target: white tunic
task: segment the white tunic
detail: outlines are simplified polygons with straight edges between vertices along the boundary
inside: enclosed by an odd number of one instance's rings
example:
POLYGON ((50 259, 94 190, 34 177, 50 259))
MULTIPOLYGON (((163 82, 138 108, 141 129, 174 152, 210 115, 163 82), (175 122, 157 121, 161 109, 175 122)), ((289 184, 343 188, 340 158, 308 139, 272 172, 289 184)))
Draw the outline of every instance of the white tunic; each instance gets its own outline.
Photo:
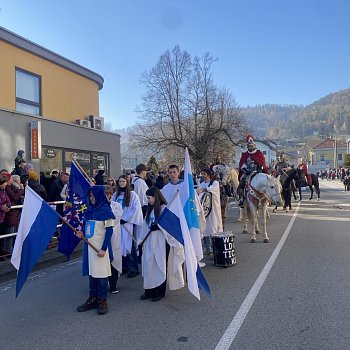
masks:
MULTIPOLYGON (((123 213, 121 218, 128 223, 121 225, 121 239, 122 237, 121 247, 123 256, 125 256, 131 252, 133 239, 132 241, 133 231, 133 225, 142 226, 143 220, 142 210, 139 199, 136 193, 131 190, 130 197, 130 202, 128 207, 123 207, 123 213)), ((111 199, 116 200, 115 196, 111 199)))
POLYGON ((148 187, 146 183, 143 179, 138 176, 134 176, 131 181, 131 182, 134 186, 134 191, 138 196, 140 201, 141 207, 149 204, 146 196, 146 192, 148 189, 148 187))
POLYGON ((113 230, 113 234, 111 238, 111 242, 113 255, 113 259, 112 264, 115 269, 119 272, 122 273, 122 260, 121 237, 121 233, 120 220, 123 213, 123 211, 122 207, 119 203, 115 202, 111 202, 111 209, 115 217, 113 230))
MULTIPOLYGON (((89 275, 95 278, 103 278, 107 277, 111 275, 111 271, 109 253, 107 248, 106 254, 102 257, 98 257, 96 252, 88 245, 88 257, 89 271, 89 275)), ((109 219, 105 221, 95 221, 94 235, 88 240, 99 250, 101 250, 105 237, 105 232, 107 227, 114 227, 114 219, 109 219)))
MULTIPOLYGON (((210 214, 206 218, 206 228, 204 232, 204 236, 209 236, 213 233, 219 232, 223 232, 222 219, 221 215, 220 192, 220 187, 219 182, 215 180, 209 187, 210 182, 204 182, 200 183, 199 188, 205 189, 212 194, 212 208, 210 214)), ((200 193, 200 199, 203 195, 203 193, 200 193)))
MULTIPOLYGON (((142 253, 142 275, 144 279, 144 289, 151 289, 160 285, 167 279, 168 286, 170 290, 180 289, 180 288, 184 287, 184 280, 182 266, 185 260, 185 257, 183 247, 178 241, 161 228, 160 230, 152 231, 144 243, 142 253), (170 245, 170 249, 168 259, 168 264, 166 264, 166 242, 170 245)), ((144 221, 138 243, 141 243, 149 231, 149 225, 144 221)), ((151 223, 154 219, 154 215, 152 211, 151 216, 151 223)))

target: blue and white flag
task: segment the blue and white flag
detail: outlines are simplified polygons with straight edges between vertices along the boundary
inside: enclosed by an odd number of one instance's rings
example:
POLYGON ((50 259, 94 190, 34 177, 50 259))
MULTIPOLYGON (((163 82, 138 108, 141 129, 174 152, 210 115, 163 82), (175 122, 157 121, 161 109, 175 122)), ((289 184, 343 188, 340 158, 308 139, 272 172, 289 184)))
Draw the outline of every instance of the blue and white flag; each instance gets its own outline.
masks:
MULTIPOLYGON (((68 185, 66 202, 64 206, 64 211, 63 215, 68 223, 78 230, 83 230, 83 221, 84 213, 87 207, 87 194, 91 186, 87 180, 75 164, 76 163, 72 162, 68 185)), ((65 255, 69 259, 72 253, 81 240, 76 237, 72 229, 67 224, 63 224, 60 231, 60 239, 58 247, 58 251, 65 255)))
POLYGON ((191 239, 190 234, 178 192, 172 202, 171 202, 162 212, 158 219, 158 225, 161 227, 171 235, 184 246, 186 265, 186 271, 189 291, 197 298, 200 300, 199 284, 203 290, 210 294, 210 291, 207 283, 199 267, 191 239))
POLYGON ((198 262, 203 259, 203 252, 201 240, 201 236, 199 220, 199 214, 198 210, 196 203, 199 203, 199 199, 196 198, 197 194, 195 193, 193 177, 188 149, 186 147, 185 152, 184 177, 184 185, 181 190, 180 195, 181 200, 185 215, 189 230, 190 230, 190 235, 193 245, 198 262))
POLYGON ((17 297, 21 289, 26 281, 29 274, 34 266, 38 261, 46 249, 56 229, 58 217, 56 211, 51 208, 45 201, 28 186, 26 188, 23 207, 17 235, 11 261, 12 265, 17 269, 16 296, 17 297))

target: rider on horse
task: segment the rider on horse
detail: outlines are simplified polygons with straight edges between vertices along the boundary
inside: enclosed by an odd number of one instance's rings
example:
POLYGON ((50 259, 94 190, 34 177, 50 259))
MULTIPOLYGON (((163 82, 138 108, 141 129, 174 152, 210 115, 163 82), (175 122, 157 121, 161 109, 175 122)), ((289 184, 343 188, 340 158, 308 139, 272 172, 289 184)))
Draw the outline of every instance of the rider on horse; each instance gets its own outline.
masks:
POLYGON ((246 139, 247 143, 247 151, 243 152, 239 164, 239 178, 240 182, 238 188, 238 194, 240 199, 239 202, 239 206, 243 208, 244 197, 243 199, 245 183, 248 177, 253 171, 267 173, 267 168, 264 154, 260 150, 256 149, 256 145, 254 141, 254 137, 252 135, 248 135, 246 139))
POLYGON ((306 178, 307 184, 310 186, 312 186, 312 181, 311 174, 308 173, 308 170, 307 165, 305 159, 301 159, 301 164, 299 164, 298 168, 303 171, 306 178))
POLYGON ((290 169, 290 165, 289 164, 285 158, 283 151, 282 153, 280 153, 278 161, 275 166, 275 172, 274 174, 276 178, 278 175, 282 175, 283 173, 284 172, 290 169))

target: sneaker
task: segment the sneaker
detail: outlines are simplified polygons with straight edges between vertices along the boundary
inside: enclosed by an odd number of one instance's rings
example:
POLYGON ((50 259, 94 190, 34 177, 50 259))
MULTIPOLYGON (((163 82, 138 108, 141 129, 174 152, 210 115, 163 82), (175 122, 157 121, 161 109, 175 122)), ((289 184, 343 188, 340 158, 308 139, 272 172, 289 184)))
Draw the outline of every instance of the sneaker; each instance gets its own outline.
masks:
POLYGON ((213 255, 211 254, 213 253, 211 249, 206 249, 204 253, 203 254, 207 256, 213 255))
POLYGON ((198 264, 200 268, 202 268, 206 266, 206 263, 199 261, 198 264))
POLYGON ((84 312, 98 307, 97 299, 95 298, 89 297, 85 303, 77 307, 77 311, 80 312, 84 312))
POLYGON ((140 296, 140 300, 146 300, 150 298, 151 296, 148 294, 144 293, 144 294, 140 296))
POLYGON ((129 272, 127 276, 127 278, 133 278, 139 275, 140 273, 137 271, 133 272, 129 272))
POLYGON ((102 299, 98 301, 98 313, 99 315, 103 315, 108 313, 108 308, 106 299, 102 299))

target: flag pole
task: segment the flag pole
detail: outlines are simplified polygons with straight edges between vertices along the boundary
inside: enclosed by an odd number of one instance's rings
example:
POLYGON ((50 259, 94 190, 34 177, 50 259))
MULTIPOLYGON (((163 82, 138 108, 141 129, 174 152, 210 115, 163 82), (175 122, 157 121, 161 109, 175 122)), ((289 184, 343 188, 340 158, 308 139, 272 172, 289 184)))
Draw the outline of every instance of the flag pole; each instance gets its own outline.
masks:
MULTIPOLYGON (((144 243, 150 235, 152 231, 150 229, 147 234, 140 244, 138 245, 142 247, 144 243)), ((167 204, 167 206, 170 206, 173 202, 178 194, 179 194, 179 190, 177 190, 170 202, 170 203, 167 204)), ((155 219, 155 223, 157 223, 156 221, 155 219)))
POLYGON ((137 247, 137 240, 136 240, 128 229, 124 224, 120 225, 123 227, 135 243, 137 247))
MULTIPOLYGON (((80 231, 75 228, 64 218, 60 215, 57 211, 50 207, 62 221, 64 223, 71 229, 73 230, 75 236, 80 231)), ((86 243, 97 253, 100 251, 90 242, 83 236, 80 238, 86 243)))
POLYGON ((89 183, 90 185, 94 185, 94 183, 93 183, 88 175, 82 167, 75 158, 74 154, 72 157, 72 161, 78 168, 83 175, 89 183))

